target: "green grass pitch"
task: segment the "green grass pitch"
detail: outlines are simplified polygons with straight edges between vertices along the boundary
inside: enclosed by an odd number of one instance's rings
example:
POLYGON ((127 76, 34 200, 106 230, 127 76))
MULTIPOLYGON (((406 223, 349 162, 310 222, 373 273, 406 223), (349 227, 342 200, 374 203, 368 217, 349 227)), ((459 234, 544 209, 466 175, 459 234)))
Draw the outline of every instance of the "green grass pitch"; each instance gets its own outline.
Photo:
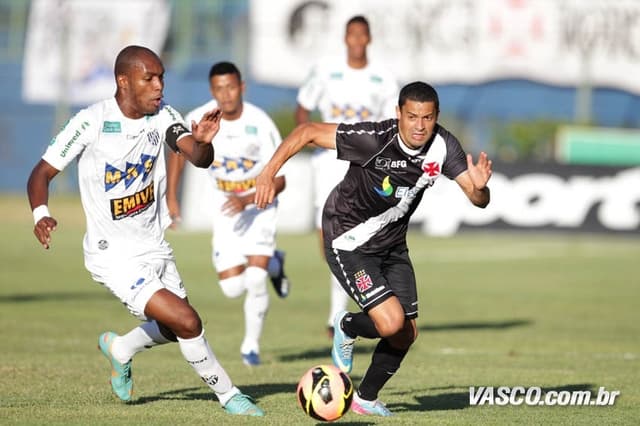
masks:
MULTIPOLYGON (((640 239, 633 237, 545 235, 487 233, 462 234, 445 240, 410 233, 409 246, 419 282, 420 312, 418 323, 420 335, 396 376, 387 385, 379 396, 396 415, 390 419, 363 417, 349 413, 338 422, 355 425, 386 424, 596 424, 640 424, 640 239), (537 406, 469 406, 469 386, 538 386, 546 390, 616 390, 621 392, 614 405, 605 407, 537 406)), ((226 415, 210 392, 181 357, 177 344, 159 347, 138 355, 134 360, 135 402, 123 405, 110 393, 108 364, 96 348, 97 336, 105 329, 123 333, 138 324, 109 292, 91 280, 83 265, 81 242, 85 224, 77 198, 53 197, 49 208, 60 222, 49 251, 42 249, 33 236, 31 217, 25 196, 4 196, 0 198, 2 221, 0 308, 0 424, 92 425, 315 424, 296 404, 295 390, 299 377, 313 365, 330 362, 330 343, 324 332, 328 306, 328 280, 315 235, 279 235, 279 246, 287 251, 287 271, 293 283, 290 297, 282 301, 271 291, 272 303, 262 341, 263 366, 251 369, 242 364, 238 351, 243 332, 242 299, 227 300, 219 290, 210 262, 209 234, 168 231, 190 299, 203 318, 208 341, 238 387, 255 397, 267 413, 264 419, 239 418, 226 415)), ((369 360, 373 342, 357 341, 352 378, 357 385, 369 360)))

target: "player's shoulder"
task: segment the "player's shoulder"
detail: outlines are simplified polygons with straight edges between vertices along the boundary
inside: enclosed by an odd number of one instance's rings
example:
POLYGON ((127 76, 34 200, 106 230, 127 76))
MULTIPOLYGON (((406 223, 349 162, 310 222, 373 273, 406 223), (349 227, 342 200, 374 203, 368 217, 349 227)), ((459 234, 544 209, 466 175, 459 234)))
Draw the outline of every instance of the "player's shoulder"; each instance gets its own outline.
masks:
POLYGON ((267 121, 271 122, 272 120, 268 114, 261 108, 249 102, 245 101, 243 103, 243 118, 260 120, 267 121))
POLYGON ((397 81, 394 75, 388 67, 384 64, 378 61, 371 61, 368 66, 369 73, 373 82, 387 84, 392 84, 396 85, 397 81))
POLYGON ((339 123, 337 130, 337 134, 349 135, 352 134, 357 134, 361 135, 366 134, 373 136, 385 136, 397 133, 398 125, 396 118, 379 121, 368 121, 353 123, 354 124, 339 123))

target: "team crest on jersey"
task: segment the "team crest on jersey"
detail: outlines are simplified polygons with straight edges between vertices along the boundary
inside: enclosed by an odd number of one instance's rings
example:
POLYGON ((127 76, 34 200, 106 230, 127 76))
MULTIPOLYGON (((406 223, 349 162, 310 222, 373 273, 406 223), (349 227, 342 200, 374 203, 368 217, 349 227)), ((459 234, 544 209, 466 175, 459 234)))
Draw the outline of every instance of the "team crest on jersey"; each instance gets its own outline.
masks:
POLYGON ((147 137, 149 142, 152 146, 157 146, 160 141, 160 136, 157 130, 158 129, 153 129, 152 131, 147 133, 147 137))
POLYGON ((131 195, 120 198, 110 200, 111 211, 113 220, 119 220, 130 217, 136 216, 148 209, 155 201, 154 184, 152 181, 147 187, 131 195))
POLYGON ((221 161, 217 160, 212 163, 211 168, 214 170, 220 168, 224 168, 226 173, 232 172, 236 170, 242 170, 243 172, 247 172, 255 166, 257 162, 251 159, 242 157, 240 158, 235 158, 223 157, 221 161))
POLYGON ((381 187, 382 188, 374 187, 374 189, 378 194, 379 195, 383 197, 388 197, 392 194, 394 189, 390 182, 390 178, 391 177, 387 176, 383 179, 381 187))
POLYGON ((116 167, 109 164, 110 163, 105 163, 105 173, 104 177, 105 189, 105 193, 124 180, 125 184, 125 188, 127 188, 141 175, 143 176, 143 180, 145 180, 152 170, 157 157, 149 155, 142 154, 139 163, 131 163, 127 162, 124 170, 121 170, 116 167))
POLYGON ((423 163, 422 168, 423 171, 430 177, 437 177, 440 173, 441 172, 440 168, 440 164, 437 162, 429 162, 427 163, 423 163))

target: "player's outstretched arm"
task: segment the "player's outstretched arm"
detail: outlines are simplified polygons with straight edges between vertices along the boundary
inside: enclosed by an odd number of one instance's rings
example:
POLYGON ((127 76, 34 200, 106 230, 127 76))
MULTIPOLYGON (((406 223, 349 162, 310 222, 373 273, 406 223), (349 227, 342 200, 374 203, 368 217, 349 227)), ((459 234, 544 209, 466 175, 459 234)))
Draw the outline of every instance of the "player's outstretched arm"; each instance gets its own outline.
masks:
POLYGON ((489 204, 490 200, 490 192, 487 185, 492 173, 492 163, 485 152, 481 152, 478 158, 478 161, 475 165, 471 154, 467 154, 467 172, 463 173, 455 179, 470 200, 475 206, 483 208, 489 204))
POLYGON ((50 248, 51 234, 56 228, 57 222, 50 214, 47 207, 49 190, 49 182, 60 172, 44 160, 40 160, 33 169, 30 175, 27 186, 27 192, 30 204, 34 217, 34 235, 46 250, 50 248))
POLYGON ((256 191, 254 201, 257 207, 261 209, 272 203, 276 194, 276 186, 274 178, 277 173, 286 161, 301 150, 308 144, 313 144, 320 147, 328 149, 336 149, 336 134, 337 124, 331 123, 316 123, 310 122, 299 125, 284 139, 275 152, 270 160, 256 179, 256 191))
POLYGON ((204 114, 200 121, 196 123, 192 120, 191 127, 191 136, 187 136, 182 138, 177 141, 177 145, 184 158, 196 166, 202 168, 209 167, 213 160, 214 154, 212 140, 219 130, 222 113, 217 108, 204 114))
POLYGON ((180 207, 178 199, 178 194, 185 163, 184 157, 178 153, 169 150, 167 158, 167 181, 166 200, 172 222, 171 228, 175 228, 181 221, 181 216, 180 207))

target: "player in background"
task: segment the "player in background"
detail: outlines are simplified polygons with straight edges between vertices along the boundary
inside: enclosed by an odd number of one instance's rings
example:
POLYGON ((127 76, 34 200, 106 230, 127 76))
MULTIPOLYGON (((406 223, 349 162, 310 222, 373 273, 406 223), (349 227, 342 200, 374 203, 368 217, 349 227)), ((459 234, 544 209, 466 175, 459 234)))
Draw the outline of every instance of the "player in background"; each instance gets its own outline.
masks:
POLYGON ((86 218, 86 231, 83 243, 85 265, 94 280, 100 283, 113 293, 142 324, 121 336, 113 332, 104 332, 98 339, 98 347, 112 366, 110 382, 114 393, 123 401, 131 401, 133 388, 132 359, 135 354, 158 345, 177 341, 184 357, 206 384, 211 388, 226 411, 232 414, 262 416, 263 412, 248 396, 241 393, 217 359, 205 337, 201 319, 187 299, 186 291, 177 269, 172 249, 164 237, 164 232, 170 221, 165 198, 166 174, 164 143, 198 167, 207 167, 215 155, 211 142, 219 128, 220 110, 210 110, 188 130, 180 114, 163 102, 164 68, 158 56, 149 49, 139 46, 127 46, 116 57, 114 71, 117 88, 114 97, 94 104, 76 114, 52 141, 29 177, 27 191, 35 222, 34 234, 46 250, 50 247, 52 233, 58 224, 48 211, 49 182, 77 157, 81 200, 86 218))
MULTIPOLYGON (((297 97, 298 104, 295 114, 296 124, 309 122, 311 110, 319 109, 322 121, 333 123, 354 123, 362 121, 375 121, 394 117, 395 113, 394 107, 398 92, 398 84, 389 71, 380 65, 370 61, 367 55, 367 48, 371 41, 369 23, 365 17, 359 15, 351 18, 346 25, 345 41, 347 53, 346 61, 341 57, 325 59, 313 67, 308 77, 299 90, 297 97)), ((337 159, 335 151, 321 148, 316 148, 311 161, 314 187, 315 224, 322 242, 321 214, 323 206, 330 192, 346 173, 348 162, 337 159)), ((327 324, 329 337, 333 336, 333 317, 347 307, 348 298, 335 276, 330 275, 330 306, 327 324)))
MULTIPOLYGON (((213 141, 216 153, 214 161, 210 163, 208 170, 214 189, 212 220, 213 231, 212 244, 212 262, 217 272, 219 285, 224 295, 232 299, 246 294, 244 303, 245 333, 240 349, 242 360, 247 366, 260 365, 260 349, 259 342, 269 305, 267 278, 271 269, 271 280, 279 297, 287 297, 289 290, 289 282, 284 273, 284 253, 275 249, 277 203, 264 210, 258 210, 253 203, 256 177, 281 142, 281 137, 275 125, 266 113, 251 103, 243 101, 245 86, 238 68, 230 62, 221 62, 213 65, 209 73, 210 91, 214 99, 186 114, 187 122, 198 120, 211 109, 220 108, 222 115, 219 131, 213 141)), ((178 218, 180 213, 177 195, 185 162, 183 155, 169 153, 167 200, 171 215, 178 218)), ((279 175, 276 179, 277 194, 285 188, 285 176, 279 175)))
POLYGON ((283 142, 256 181, 256 204, 260 209, 272 201, 277 187, 273 178, 286 160, 309 144, 337 150, 338 157, 351 163, 344 178, 331 192, 324 207, 322 221, 326 259, 330 268, 362 312, 340 312, 334 319, 335 336, 333 340, 332 355, 333 363, 347 373, 352 371, 353 348, 356 337, 379 339, 368 368, 353 399, 352 410, 359 414, 388 416, 392 414, 378 399, 379 392, 397 370, 417 335, 418 302, 415 275, 408 252, 406 237, 410 217, 417 207, 425 191, 437 182, 441 175, 454 180, 474 205, 483 208, 490 202, 490 193, 487 184, 492 172, 490 159, 482 152, 474 165, 471 154, 465 154, 457 138, 437 123, 439 108, 438 93, 426 83, 414 82, 403 87, 399 96, 396 119, 352 124, 309 123, 298 126, 283 142))

